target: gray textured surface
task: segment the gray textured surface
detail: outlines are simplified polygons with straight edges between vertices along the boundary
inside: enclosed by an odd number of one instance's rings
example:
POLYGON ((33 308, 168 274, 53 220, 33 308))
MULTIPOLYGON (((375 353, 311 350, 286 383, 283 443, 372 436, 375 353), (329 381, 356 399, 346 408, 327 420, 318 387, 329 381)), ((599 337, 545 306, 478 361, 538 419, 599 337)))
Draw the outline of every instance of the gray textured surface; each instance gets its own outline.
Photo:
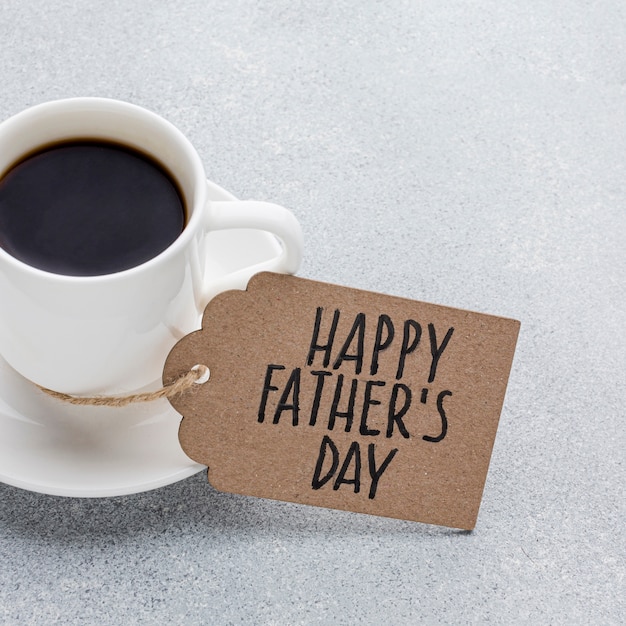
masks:
POLYGON ((292 208, 302 222, 308 243, 302 276, 521 319, 522 332, 476 531, 469 535, 429 526, 220 494, 210 489, 202 475, 147 494, 97 501, 47 497, 0 485, 0 622, 7 623, 354 624, 620 624, 625 620, 625 451, 626 275, 626 9, 622 1, 536 0, 337 2, 163 2, 2 0, 0 15, 0 118, 44 100, 76 95, 100 95, 129 100, 157 111, 178 125, 200 150, 211 178, 239 196, 271 200, 292 208))

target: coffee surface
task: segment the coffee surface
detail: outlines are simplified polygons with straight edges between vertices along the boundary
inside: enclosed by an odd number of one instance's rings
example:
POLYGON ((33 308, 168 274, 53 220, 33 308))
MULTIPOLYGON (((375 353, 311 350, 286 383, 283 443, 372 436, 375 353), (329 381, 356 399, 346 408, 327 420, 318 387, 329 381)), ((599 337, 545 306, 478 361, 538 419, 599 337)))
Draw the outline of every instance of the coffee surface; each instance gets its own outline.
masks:
POLYGON ((136 266, 158 255, 179 236, 185 226, 185 208, 176 184, 164 169, 149 157, 124 146, 94 141, 81 141, 53 145, 29 156, 11 168, 0 180, 0 246, 11 255, 36 268, 63 275, 90 276, 114 273, 136 266))

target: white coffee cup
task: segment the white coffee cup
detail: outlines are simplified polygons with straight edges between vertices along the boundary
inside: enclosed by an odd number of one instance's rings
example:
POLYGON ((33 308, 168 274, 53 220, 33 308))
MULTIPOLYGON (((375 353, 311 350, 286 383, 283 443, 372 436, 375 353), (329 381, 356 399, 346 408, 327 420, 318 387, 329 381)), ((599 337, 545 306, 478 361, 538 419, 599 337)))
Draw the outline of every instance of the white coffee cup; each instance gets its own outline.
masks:
POLYGON ((189 214, 183 232, 167 249, 141 265, 112 274, 85 277, 56 274, 27 265, 0 248, 0 354, 19 374, 44 387, 71 394, 116 393, 133 391, 159 381, 167 353, 181 336, 196 329, 205 304, 219 290, 244 287, 250 276, 263 270, 294 274, 301 261, 303 240, 300 226, 291 211, 274 204, 252 201, 209 201, 206 175, 198 153, 180 131, 158 115, 130 103, 100 98, 75 98, 45 103, 23 111, 0 124, 0 179, 16 162, 39 147, 66 140, 87 138, 114 141, 145 152, 162 164, 177 181, 189 214), (244 268, 217 281, 205 269, 207 233, 230 228, 260 229, 275 234, 281 242, 283 252, 269 261, 244 268))

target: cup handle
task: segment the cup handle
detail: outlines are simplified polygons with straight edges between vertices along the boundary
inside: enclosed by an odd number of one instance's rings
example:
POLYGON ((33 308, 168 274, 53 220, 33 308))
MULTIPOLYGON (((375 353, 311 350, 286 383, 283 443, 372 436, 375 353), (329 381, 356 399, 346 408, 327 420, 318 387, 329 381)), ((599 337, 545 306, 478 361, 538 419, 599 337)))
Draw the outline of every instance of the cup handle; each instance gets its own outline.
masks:
POLYGON ((250 278, 257 273, 264 271, 293 274, 298 270, 302 261, 304 242, 301 226, 292 212, 281 206, 269 202, 229 200, 227 201, 211 201, 208 213, 207 231, 242 228, 263 230, 276 236, 282 247, 281 253, 276 257, 236 271, 216 281, 212 281, 205 287, 204 306, 217 294, 227 289, 245 289, 250 278))

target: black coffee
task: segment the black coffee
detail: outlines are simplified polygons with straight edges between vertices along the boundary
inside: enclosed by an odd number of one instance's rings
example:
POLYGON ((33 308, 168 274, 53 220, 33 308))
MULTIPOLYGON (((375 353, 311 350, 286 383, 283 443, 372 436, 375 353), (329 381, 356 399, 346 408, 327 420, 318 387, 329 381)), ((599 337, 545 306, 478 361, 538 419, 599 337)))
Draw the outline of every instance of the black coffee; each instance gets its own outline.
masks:
POLYGON ((90 276, 114 273, 136 266, 158 255, 179 236, 185 225, 184 205, 176 184, 160 165, 145 155, 121 145, 92 141, 55 144, 29 156, 11 168, 0 180, 0 246, 11 255, 34 267, 63 275, 90 276))

